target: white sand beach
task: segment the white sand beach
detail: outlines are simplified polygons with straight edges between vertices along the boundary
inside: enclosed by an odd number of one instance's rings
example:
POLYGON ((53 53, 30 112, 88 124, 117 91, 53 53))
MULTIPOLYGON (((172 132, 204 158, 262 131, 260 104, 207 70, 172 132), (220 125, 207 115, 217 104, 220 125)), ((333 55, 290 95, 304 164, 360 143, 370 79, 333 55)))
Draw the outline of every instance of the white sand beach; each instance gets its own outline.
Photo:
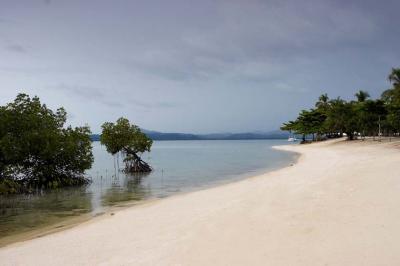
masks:
POLYGON ((23 242, 13 244, 0 249, 0 265, 7 265, 400 265, 400 142, 346 141, 329 141, 316 144, 280 147, 303 154, 295 165, 249 179, 200 191, 170 197, 122 210, 113 215, 107 214, 66 230, 23 242))

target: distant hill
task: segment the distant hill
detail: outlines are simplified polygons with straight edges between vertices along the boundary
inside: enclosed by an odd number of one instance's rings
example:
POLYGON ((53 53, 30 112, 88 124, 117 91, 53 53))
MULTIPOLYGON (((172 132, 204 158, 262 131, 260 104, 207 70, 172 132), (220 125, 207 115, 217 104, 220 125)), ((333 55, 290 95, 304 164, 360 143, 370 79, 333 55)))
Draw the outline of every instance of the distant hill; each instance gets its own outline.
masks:
POLYGON ((91 134, 90 137, 92 141, 100 141, 100 134, 91 134))
POLYGON ((183 133, 165 133, 154 131, 153 131, 142 129, 143 132, 149 137, 154 140, 199 140, 201 139, 199 135, 183 133))
MULTIPOLYGON (((153 140, 236 140, 259 139, 287 139, 289 135, 287 132, 282 131, 278 130, 266 132, 256 132, 234 133, 225 133, 203 134, 199 134, 177 133, 165 133, 153 131, 142 129, 143 132, 153 140)), ((91 137, 92 141, 100 141, 100 134, 92 134, 91 137)))
POLYGON ((288 138, 289 134, 285 132, 279 130, 275 130, 277 131, 261 132, 255 132, 235 133, 213 134, 211 134, 199 135, 201 139, 207 139, 224 140, 224 139, 228 140, 232 140, 253 139, 283 139, 288 138))

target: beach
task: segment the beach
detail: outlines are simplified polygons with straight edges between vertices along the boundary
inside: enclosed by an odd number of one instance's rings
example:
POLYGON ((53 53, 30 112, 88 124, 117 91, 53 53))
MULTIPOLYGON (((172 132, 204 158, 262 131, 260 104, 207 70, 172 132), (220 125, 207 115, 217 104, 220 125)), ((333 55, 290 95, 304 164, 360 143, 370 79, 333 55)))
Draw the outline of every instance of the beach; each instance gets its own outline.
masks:
POLYGON ((400 145, 398 141, 391 142, 334 140, 307 145, 295 145, 276 147, 301 154, 297 162, 291 166, 240 181, 194 192, 187 193, 153 201, 95 218, 71 228, 38 238, 9 245, 0 249, 0 265, 7 265, 396 265, 400 264, 400 229, 398 225, 400 218, 400 145))

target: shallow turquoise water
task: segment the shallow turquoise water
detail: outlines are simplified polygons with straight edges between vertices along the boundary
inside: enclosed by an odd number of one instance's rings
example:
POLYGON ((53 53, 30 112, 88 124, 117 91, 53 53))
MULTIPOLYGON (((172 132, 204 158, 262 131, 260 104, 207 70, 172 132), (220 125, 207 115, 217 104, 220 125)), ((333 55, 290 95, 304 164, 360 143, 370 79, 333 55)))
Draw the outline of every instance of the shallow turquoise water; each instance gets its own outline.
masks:
POLYGON ((6 236, 39 228, 44 225, 60 222, 64 219, 89 213, 94 216, 105 211, 111 206, 117 206, 127 202, 131 203, 150 198, 160 198, 181 192, 189 191, 208 187, 241 179, 267 171, 277 169, 291 164, 295 159, 296 155, 282 151, 272 150, 271 147, 275 145, 288 144, 283 140, 221 140, 203 141, 158 141, 154 142, 151 153, 145 154, 141 157, 153 167, 154 171, 147 175, 127 175, 114 169, 114 158, 106 152, 104 147, 98 142, 93 142, 93 150, 95 161, 92 168, 86 173, 92 177, 93 183, 86 187, 62 189, 37 195, 30 195, 6 197, 0 197, 0 237, 6 236))

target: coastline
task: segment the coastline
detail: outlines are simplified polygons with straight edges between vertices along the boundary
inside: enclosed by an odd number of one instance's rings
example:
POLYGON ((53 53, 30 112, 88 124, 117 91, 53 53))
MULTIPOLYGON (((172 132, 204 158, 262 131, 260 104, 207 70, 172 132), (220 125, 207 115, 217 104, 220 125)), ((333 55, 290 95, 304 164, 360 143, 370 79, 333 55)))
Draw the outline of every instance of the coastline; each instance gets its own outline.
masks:
MULTIPOLYGON (((286 151, 292 155, 290 161, 276 165, 263 167, 250 170, 246 172, 230 175, 225 179, 220 180, 207 184, 203 184, 199 186, 187 188, 178 191, 173 194, 161 197, 152 196, 144 198, 140 200, 132 200, 117 202, 114 205, 104 206, 102 212, 94 213, 90 211, 74 216, 66 217, 58 222, 50 222, 46 224, 20 232, 14 233, 0 238, 0 248, 2 248, 16 243, 30 240, 70 229, 79 225, 85 223, 100 219, 104 216, 113 215, 119 211, 145 204, 150 204, 166 198, 183 195, 194 192, 226 185, 232 183, 239 182, 242 180, 252 178, 290 166, 296 163, 300 154, 292 151, 286 151)), ((275 146, 271 146, 271 149, 278 150, 280 145, 275 146)))
POLYGON ((127 264, 160 265, 180 264, 185 265, 226 264, 319 265, 326 263, 337 265, 365 264, 370 265, 400 263, 400 256, 395 252, 399 242, 399 231, 396 224, 400 214, 396 206, 400 197, 395 189, 397 184, 396 174, 399 170, 400 150, 392 148, 396 144, 364 142, 343 143, 337 140, 302 146, 283 146, 275 148, 301 153, 296 164, 239 181, 197 191, 179 194, 121 210, 112 215, 103 215, 68 229, 39 238, 13 244, 0 249, 0 261, 6 265, 31 265, 99 264, 116 265, 127 264), (376 214, 381 214, 380 219, 373 219, 376 214), (383 170, 386 176, 380 176, 383 170))

